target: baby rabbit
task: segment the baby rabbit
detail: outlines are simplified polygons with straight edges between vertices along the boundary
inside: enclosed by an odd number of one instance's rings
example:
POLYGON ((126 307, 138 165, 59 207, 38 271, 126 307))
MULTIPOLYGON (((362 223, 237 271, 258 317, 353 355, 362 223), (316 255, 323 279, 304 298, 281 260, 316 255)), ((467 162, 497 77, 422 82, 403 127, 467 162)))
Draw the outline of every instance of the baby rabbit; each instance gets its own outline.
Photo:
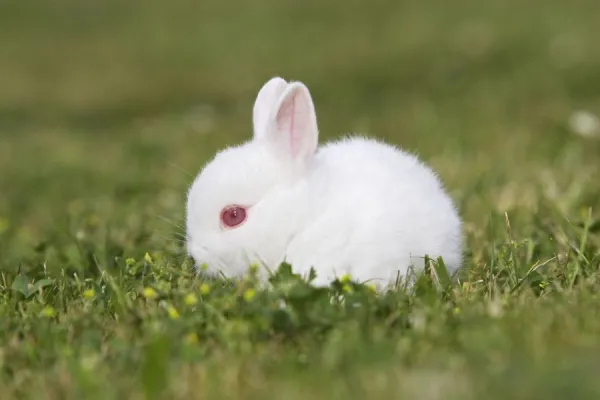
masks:
MULTIPOLYGON (((423 270, 425 254, 434 259, 441 256, 451 275, 459 267, 462 259, 461 222, 453 203, 433 171, 414 156, 388 144, 358 136, 350 137, 318 147, 318 126, 312 98, 306 86, 300 82, 289 82, 275 76, 259 90, 253 109, 253 138, 245 143, 222 150, 201 171, 188 191, 186 223, 188 252, 198 266, 204 264, 208 273, 221 273, 229 278, 243 275, 251 264, 258 263, 273 271, 284 261, 290 264, 294 272, 307 275, 313 266, 317 274, 314 285, 327 285, 335 278, 347 273, 355 280, 387 284, 405 276, 411 266, 416 271, 423 270)), ((264 279, 269 275, 261 268, 260 276, 264 279)))

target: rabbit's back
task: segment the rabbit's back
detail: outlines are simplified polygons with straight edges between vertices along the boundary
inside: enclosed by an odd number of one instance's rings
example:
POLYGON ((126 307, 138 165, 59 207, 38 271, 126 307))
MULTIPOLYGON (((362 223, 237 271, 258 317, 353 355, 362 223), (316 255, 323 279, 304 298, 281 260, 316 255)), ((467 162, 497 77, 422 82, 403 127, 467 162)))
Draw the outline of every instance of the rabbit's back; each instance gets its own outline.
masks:
POLYGON ((338 276, 347 272, 359 279, 377 278, 390 281, 398 274, 404 275, 411 264, 417 269, 422 267, 424 255, 435 257, 442 256, 451 272, 459 266, 461 261, 461 243, 460 220, 450 198, 445 192, 437 176, 414 156, 384 143, 360 137, 355 137, 324 145, 317 154, 313 170, 307 179, 308 201, 312 210, 302 229, 288 247, 288 259, 303 273, 313 266, 317 269, 318 279, 331 279, 333 273, 338 276))

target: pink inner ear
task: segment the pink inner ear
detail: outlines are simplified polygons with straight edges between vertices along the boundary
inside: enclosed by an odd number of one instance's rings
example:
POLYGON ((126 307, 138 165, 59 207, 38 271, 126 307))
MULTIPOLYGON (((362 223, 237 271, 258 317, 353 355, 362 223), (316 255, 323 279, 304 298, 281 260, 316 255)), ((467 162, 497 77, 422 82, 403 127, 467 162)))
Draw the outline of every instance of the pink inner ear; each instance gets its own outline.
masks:
POLYGON ((283 102, 277 115, 277 127, 280 132, 288 136, 289 144, 289 150, 292 156, 296 156, 300 148, 300 144, 302 140, 302 136, 306 129, 308 112, 308 107, 302 100, 296 101, 298 96, 295 93, 283 102))

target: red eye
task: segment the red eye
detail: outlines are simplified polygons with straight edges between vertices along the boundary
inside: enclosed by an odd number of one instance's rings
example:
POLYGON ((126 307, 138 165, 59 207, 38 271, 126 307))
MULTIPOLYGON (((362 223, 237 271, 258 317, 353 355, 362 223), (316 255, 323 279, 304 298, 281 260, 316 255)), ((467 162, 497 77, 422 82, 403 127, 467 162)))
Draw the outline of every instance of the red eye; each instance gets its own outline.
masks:
POLYGON ((223 226, 228 228, 232 228, 236 227, 241 224, 246 220, 247 213, 245 208, 241 206, 234 205, 225 207, 221 212, 220 218, 223 226))

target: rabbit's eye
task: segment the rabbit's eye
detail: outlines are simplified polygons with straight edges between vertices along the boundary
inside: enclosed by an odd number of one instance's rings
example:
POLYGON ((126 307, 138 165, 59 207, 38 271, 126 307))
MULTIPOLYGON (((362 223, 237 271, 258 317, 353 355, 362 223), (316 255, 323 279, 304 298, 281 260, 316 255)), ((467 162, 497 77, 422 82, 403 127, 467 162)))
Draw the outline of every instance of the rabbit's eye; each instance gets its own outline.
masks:
POLYGON ((224 208, 221 212, 220 218, 223 226, 228 228, 232 228, 236 227, 241 224, 246 220, 246 210, 243 206, 233 205, 224 208))

